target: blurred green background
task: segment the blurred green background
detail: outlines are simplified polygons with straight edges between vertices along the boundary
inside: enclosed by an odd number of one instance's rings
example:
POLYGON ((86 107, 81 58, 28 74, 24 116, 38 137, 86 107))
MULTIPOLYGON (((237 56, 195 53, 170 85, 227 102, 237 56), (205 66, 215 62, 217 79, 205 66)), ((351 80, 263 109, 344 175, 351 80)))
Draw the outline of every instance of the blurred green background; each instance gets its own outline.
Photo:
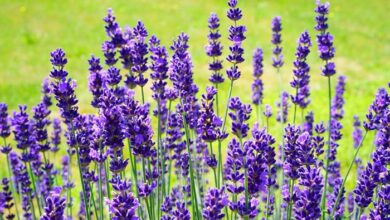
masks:
MULTIPOLYGON (((230 23, 225 16, 227 8, 226 0, 125 0, 107 1, 79 0, 61 1, 57 0, 21 1, 10 1, 0 0, 0 102, 7 102, 12 110, 16 109, 18 104, 24 103, 31 107, 40 100, 40 86, 43 79, 48 76, 50 69, 49 52, 61 46, 66 52, 69 60, 67 67, 71 77, 78 81, 77 93, 81 112, 93 112, 89 104, 91 98, 87 89, 88 67, 87 61, 92 53, 101 57, 101 44, 106 38, 102 20, 108 7, 112 7, 121 26, 134 26, 138 19, 144 22, 150 35, 155 34, 162 40, 162 44, 169 46, 174 38, 183 31, 190 35, 190 51, 193 57, 195 80, 203 91, 208 82, 207 57, 203 51, 207 41, 207 20, 210 12, 216 12, 221 19, 221 30, 225 47, 224 54, 227 50, 227 29, 230 23)), ((352 144, 351 137, 352 117, 356 114, 363 117, 378 87, 385 87, 390 80, 390 29, 390 5, 387 0, 366 1, 362 0, 330 0, 331 6, 330 21, 330 31, 335 37, 337 74, 347 75, 347 84, 344 126, 339 156, 345 169, 352 157, 352 144)), ((274 16, 281 15, 283 24, 283 41, 285 65, 282 69, 283 83, 282 87, 288 91, 292 91, 288 83, 292 77, 292 66, 297 39, 303 30, 308 30, 312 37, 313 45, 309 60, 311 71, 312 104, 308 107, 315 112, 315 121, 327 120, 327 80, 319 74, 321 65, 315 44, 314 17, 315 0, 241 0, 238 5, 243 11, 244 17, 240 23, 247 25, 247 39, 244 43, 246 62, 241 65, 242 77, 235 85, 233 96, 239 96, 246 102, 250 102, 250 87, 252 79, 251 55, 255 47, 263 47, 265 54, 265 70, 263 78, 265 85, 265 103, 269 103, 276 110, 275 103, 280 87, 277 74, 271 66, 270 23, 274 16)), ((361 154, 367 156, 371 146, 372 135, 370 135, 361 154)), ((273 133, 277 138, 279 129, 273 120, 273 133)), ((227 83, 221 88, 222 96, 227 96, 227 83)), ((221 103, 225 104, 227 100, 222 98, 221 103)), ((336 84, 336 76, 331 83, 336 84)))

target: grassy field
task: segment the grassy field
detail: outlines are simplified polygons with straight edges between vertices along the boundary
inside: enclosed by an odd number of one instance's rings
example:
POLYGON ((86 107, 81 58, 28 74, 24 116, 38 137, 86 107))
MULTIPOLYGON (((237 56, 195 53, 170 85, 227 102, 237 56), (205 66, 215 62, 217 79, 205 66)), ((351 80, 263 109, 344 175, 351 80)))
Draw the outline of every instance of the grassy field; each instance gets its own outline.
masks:
MULTIPOLYGON (((91 99, 87 88, 88 66, 87 60, 92 53, 101 56, 100 45, 106 38, 102 20, 108 7, 112 7, 122 27, 127 24, 133 26, 139 19, 144 22, 150 33, 158 36, 164 45, 170 45, 175 36, 182 32, 188 33, 190 37, 190 50, 193 56, 195 79, 203 92, 208 82, 207 57, 204 53, 204 46, 207 42, 207 19, 211 11, 216 12, 221 18, 225 52, 227 47, 226 41, 228 21, 225 17, 227 6, 225 0, 159 0, 96 1, 88 0, 78 1, 74 0, 62 1, 42 0, 38 2, 25 0, 13 1, 0 0, 0 40, 0 102, 7 102, 11 109, 16 109, 18 104, 24 103, 31 107, 40 100, 40 83, 50 72, 49 52, 59 47, 65 50, 69 59, 67 67, 71 77, 77 80, 79 86, 77 90, 81 112, 92 112, 89 103, 91 99)), ((359 0, 342 1, 338 0, 331 0, 330 30, 335 36, 337 74, 347 75, 347 84, 344 126, 339 156, 344 167, 350 162, 352 145, 351 138, 352 117, 356 114, 363 117, 378 87, 385 87, 390 80, 390 34, 387 30, 390 25, 390 17, 388 13, 390 6, 386 0, 365 1, 359 0)), ((270 65, 271 44, 270 20, 277 15, 283 16, 283 43, 286 65, 282 68, 283 87, 290 92, 289 82, 292 76, 292 65, 297 38, 302 31, 308 30, 314 43, 314 0, 242 0, 239 4, 245 14, 242 23, 248 26, 247 39, 244 44, 246 61, 242 66, 242 77, 236 84, 233 95, 239 96, 246 102, 250 102, 251 66, 251 55, 254 47, 262 47, 265 52, 265 102, 274 106, 280 86, 277 75, 270 65)), ((311 73, 312 103, 308 108, 314 111, 316 121, 327 120, 327 83, 325 78, 320 76, 321 62, 314 46, 309 61, 312 68, 311 73)), ((370 142, 373 135, 370 135, 362 154, 367 156, 371 146, 370 142)), ((222 93, 227 93, 227 84, 222 89, 222 93)), ((274 126, 273 133, 277 135, 278 127, 274 126)))

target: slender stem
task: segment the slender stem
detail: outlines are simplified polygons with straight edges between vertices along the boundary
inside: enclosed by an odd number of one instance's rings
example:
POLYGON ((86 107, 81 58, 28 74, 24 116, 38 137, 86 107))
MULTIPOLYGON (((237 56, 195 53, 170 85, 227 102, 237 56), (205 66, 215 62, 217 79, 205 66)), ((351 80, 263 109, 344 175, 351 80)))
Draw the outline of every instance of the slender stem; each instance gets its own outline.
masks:
POLYGON ((220 84, 216 83, 215 86, 217 91, 216 96, 216 109, 217 115, 219 118, 220 113, 219 115, 219 97, 218 93, 219 95, 218 85, 220 84))
POLYGON ((232 80, 230 81, 230 85, 229 89, 227 102, 225 110, 223 122, 221 131, 224 131, 225 129, 226 121, 228 113, 228 106, 231 98, 233 87, 233 83, 234 81, 232 80))
MULTIPOLYGON (((195 203, 193 203, 192 208, 194 210, 192 210, 194 218, 198 218, 199 211, 198 208, 197 195, 195 187, 193 169, 192 160, 190 146, 190 137, 186 120, 186 113, 187 112, 183 111, 183 123, 185 131, 186 141, 187 151, 189 155, 190 160, 189 158, 190 177, 190 186, 192 194, 191 199, 192 201, 193 199, 195 203)), ((182 101, 180 98, 181 106, 184 106, 182 101)))
MULTIPOLYGON (((218 168, 218 185, 220 186, 224 184, 224 180, 222 168, 222 159, 223 161, 222 154, 222 141, 220 140, 218 140, 218 161, 219 159, 218 168)), ((233 85, 234 80, 231 80, 229 89, 227 102, 224 114, 223 125, 222 123, 221 131, 224 132, 226 124, 226 121, 228 113, 228 106, 232 95, 233 85)))
POLYGON ((109 173, 108 162, 107 159, 104 163, 105 167, 104 165, 105 176, 105 180, 107 195, 108 198, 111 199, 111 190, 109 182, 109 173))
MULTIPOLYGON (((248 173, 246 161, 246 155, 244 155, 244 163, 243 161, 244 167, 244 172, 245 178, 244 182, 245 186, 245 204, 246 210, 249 210, 249 206, 250 206, 249 202, 249 198, 248 183, 248 173)), ((242 149, 244 148, 242 140, 242 137, 239 137, 240 145, 242 149)), ((245 219, 249 219, 249 216, 247 215, 246 214, 245 219)))
POLYGON ((144 90, 143 86, 141 86, 141 90, 142 100, 142 104, 145 104, 145 101, 144 90))
POLYGON ((80 182, 82 186, 83 195, 83 199, 85 207, 86 215, 87 219, 89 220, 91 219, 90 216, 89 206, 87 202, 87 196, 84 183, 84 178, 82 172, 80 157, 79 150, 77 146, 76 149, 76 154, 78 163, 80 179, 80 182))
POLYGON ((322 219, 325 219, 326 211, 325 207, 326 203, 326 199, 328 180, 328 171, 330 159, 329 156, 330 156, 331 140, 331 118, 332 120, 331 111, 331 79, 329 75, 328 80, 328 97, 329 113, 328 132, 328 145, 327 150, 325 170, 324 187, 323 196, 322 194, 321 209, 323 214, 322 215, 322 219))
POLYGON ((93 208, 94 206, 95 215, 98 215, 98 211, 96 210, 98 210, 96 204, 94 193, 94 189, 93 191, 92 186, 90 182, 89 185, 91 193, 91 197, 89 202, 90 204, 92 200, 93 208))
POLYGON ((344 178, 343 179, 341 186, 337 195, 337 197, 331 213, 331 216, 334 216, 336 210, 341 198, 342 192, 344 188, 346 182, 350 173, 352 167, 355 162, 356 158, 364 140, 368 132, 367 129, 357 148, 353 158, 351 161, 346 174, 344 178))
MULTIPOLYGON (((9 179, 11 187, 12 195, 14 199, 15 205, 14 205, 16 213, 17 219, 20 220, 19 212, 17 204, 17 197, 20 201, 20 197, 16 194, 17 185, 12 177, 11 165, 9 157, 9 154, 6 154, 7 164, 9 176, 9 179)), ((7 146, 6 138, 3 137, 4 146, 7 146)))
POLYGON ((290 200, 288 206, 287 220, 290 220, 292 216, 292 210, 293 202, 292 197, 293 199, 294 185, 295 181, 293 178, 290 182, 289 192, 290 196, 290 200))
POLYGON ((66 179, 67 177, 66 183, 67 187, 67 204, 69 215, 69 217, 72 217, 72 191, 70 186, 69 188, 69 184, 71 179, 71 159, 72 155, 70 151, 71 150, 67 150, 68 158, 69 158, 68 165, 68 169, 66 179))
POLYGON ((39 194, 37 193, 35 177, 34 173, 32 171, 32 167, 30 162, 27 163, 30 175, 32 182, 33 189, 35 194, 36 199, 39 213, 40 217, 42 215, 41 213, 41 209, 39 194))
MULTIPOLYGON (((158 97, 157 102, 157 112, 158 110, 157 116, 158 120, 157 121, 157 152, 159 152, 159 155, 161 163, 161 177, 162 185, 161 183, 162 191, 162 196, 161 198, 164 198, 166 194, 165 193, 165 154, 164 149, 161 144, 161 111, 160 100, 158 97)), ((160 193, 158 192, 157 197, 157 202, 158 206, 157 207, 160 207, 161 200, 160 197, 160 193)), ((158 219, 160 219, 161 210, 158 208, 158 219)), ((157 187, 159 191, 160 187, 158 183, 157 187)), ((158 182, 160 181, 160 177, 159 175, 158 182)), ((157 163, 158 164, 159 160, 157 163)))
POLYGON ((100 162, 98 163, 99 169, 99 173, 98 177, 99 177, 98 183, 99 197, 99 206, 100 216, 100 220, 103 220, 104 218, 103 200, 102 183, 102 163, 100 162))
MULTIPOLYGON (((212 168, 214 175, 214 182, 216 183, 214 183, 217 188, 219 188, 218 182, 217 180, 217 176, 215 167, 212 168)), ((209 146, 211 155, 212 156, 214 155, 213 151, 212 142, 209 142, 209 146)))

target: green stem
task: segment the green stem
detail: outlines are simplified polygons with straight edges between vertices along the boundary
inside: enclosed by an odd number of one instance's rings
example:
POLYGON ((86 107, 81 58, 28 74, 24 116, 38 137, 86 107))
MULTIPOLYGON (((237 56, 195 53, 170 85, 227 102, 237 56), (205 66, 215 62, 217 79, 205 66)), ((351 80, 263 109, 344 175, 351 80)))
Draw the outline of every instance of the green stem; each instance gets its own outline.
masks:
POLYGON ((328 143, 326 159, 325 172, 324 185, 324 189, 322 197, 321 205, 322 215, 322 219, 325 219, 326 211, 325 207, 326 203, 326 199, 328 180, 328 171, 330 159, 329 159, 331 143, 330 144, 331 138, 331 118, 332 120, 331 111, 331 79, 329 75, 328 80, 328 102, 329 112, 328 131, 328 143))
POLYGON ((85 190, 84 179, 82 172, 81 165, 80 156, 78 147, 76 147, 76 153, 78 164, 80 178, 80 182, 82 186, 83 195, 83 199, 85 206, 86 216, 88 220, 92 219, 90 217, 90 215, 89 206, 87 202, 87 195, 85 190))
POLYGON ((98 178, 99 176, 98 184, 99 190, 98 188, 99 192, 99 204, 100 218, 98 219, 103 220, 104 218, 104 213, 103 204, 103 200, 102 183, 102 163, 100 162, 98 163, 99 169, 99 173, 98 178))
POLYGON ((344 178, 343 179, 341 186, 337 195, 335 203, 333 206, 332 213, 331 211, 331 216, 334 216, 336 210, 341 198, 342 192, 344 188, 346 182, 348 178, 353 165, 354 164, 360 149, 361 149, 362 144, 368 132, 367 129, 357 148, 353 158, 351 161, 346 174, 344 178))
MULTIPOLYGON (((31 163, 29 162, 27 163, 28 167, 29 171, 28 171, 30 175, 32 182, 33 189, 35 194, 36 199, 39 213, 40 217, 42 215, 41 212, 41 210, 39 194, 37 193, 35 177, 34 173, 32 171, 31 163)), ((33 204, 33 201, 32 202, 33 204)))
POLYGON ((287 220, 291 220, 292 214, 293 199, 292 201, 293 196, 294 186, 295 181, 294 179, 290 181, 290 185, 289 189, 290 199, 288 206, 287 220))
MULTIPOLYGON (((19 212, 17 204, 17 197, 20 201, 20 197, 16 194, 17 185, 13 180, 12 176, 11 165, 9 157, 9 154, 6 154, 7 164, 9 176, 10 186, 12 193, 12 195, 14 199, 15 205, 14 205, 16 213, 17 219, 20 220, 19 212)), ((5 138, 3 137, 4 146, 7 146, 7 143, 5 138)))
MULTIPOLYGON (((217 176, 215 167, 212 168, 214 175, 214 179, 216 188, 220 188, 219 187, 217 180, 217 176)), ((211 155, 212 156, 214 155, 213 151, 212 142, 209 142, 209 146, 211 155)))
MULTIPOLYGON (((186 141, 187 153, 188 151, 189 157, 190 179, 190 186, 192 194, 191 198, 194 202, 192 206, 192 210, 194 218, 197 219, 198 219, 199 210, 198 209, 197 195, 195 187, 193 169, 192 160, 190 148, 190 137, 186 120, 186 114, 187 113, 183 112, 183 123, 185 131, 186 141)), ((181 99, 180 98, 181 106, 184 106, 181 99)))
POLYGON ((109 182, 109 173, 108 162, 107 159, 104 163, 105 179, 106 188, 107 194, 108 199, 111 199, 111 190, 109 182))
POLYGON ((145 101, 144 90, 143 86, 141 86, 141 90, 142 100, 142 104, 145 104, 145 101))
POLYGON ((216 84, 215 85, 217 91, 216 96, 216 109, 217 115, 219 118, 219 94, 218 96, 219 92, 218 87, 219 84, 218 83, 216 84))

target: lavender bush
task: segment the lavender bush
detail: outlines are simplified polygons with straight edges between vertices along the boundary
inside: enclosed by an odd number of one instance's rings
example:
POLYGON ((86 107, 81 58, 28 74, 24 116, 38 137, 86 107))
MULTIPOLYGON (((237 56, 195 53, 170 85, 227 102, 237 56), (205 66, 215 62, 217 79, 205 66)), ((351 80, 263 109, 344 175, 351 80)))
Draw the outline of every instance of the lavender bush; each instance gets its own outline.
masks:
MULTIPOLYGON (((78 108, 78 100, 75 94, 76 84, 66 70, 68 60, 63 49, 56 49, 50 54, 51 70, 48 79, 43 80, 41 101, 29 111, 26 106, 20 105, 19 110, 10 114, 6 103, 0 103, 0 135, 3 142, 1 150, 7 161, 8 176, 1 178, 0 205, 0 219, 35 219, 48 220, 73 219, 76 215, 80 219, 115 219, 120 220, 155 219, 170 220, 209 219, 303 219, 390 219, 390 96, 386 88, 380 88, 369 107, 363 122, 355 115, 353 126, 353 140, 355 152, 351 154, 345 177, 341 175, 337 152, 342 138, 344 95, 347 78, 339 75, 334 94, 331 79, 337 72, 333 60, 335 53, 332 34, 328 30, 329 3, 316 2, 315 16, 317 35, 311 37, 306 30, 298 37, 290 93, 280 84, 280 96, 275 114, 269 104, 264 103, 264 83, 262 78, 264 57, 262 48, 255 48, 253 55, 252 103, 244 103, 240 97, 232 97, 235 83, 243 73, 239 65, 245 61, 243 45, 246 29, 240 22, 243 15, 237 0, 228 0, 227 19, 231 24, 226 35, 220 28, 220 17, 212 12, 208 21, 209 34, 205 52, 209 58, 210 84, 203 92, 193 80, 192 61, 189 51, 189 35, 180 33, 169 47, 162 46, 157 36, 150 36, 141 20, 133 27, 121 28, 110 8, 104 20, 107 39, 102 45, 103 58, 92 56, 89 60, 89 89, 93 98, 90 104, 97 110, 92 114, 82 114, 78 108), (327 77, 329 94, 326 98, 329 110, 327 122, 315 120, 315 114, 310 109, 310 72, 327 77), (371 158, 360 159, 359 154, 368 133, 376 134, 371 158), (307 59, 314 51, 314 38, 323 67, 319 71, 311 69, 307 59), (353 165, 357 165, 357 183, 354 190, 347 192, 345 184, 350 176, 353 165), (269 131, 273 115, 279 124, 282 136, 274 138, 269 131), (146 97, 144 90, 148 85, 153 93, 151 98, 146 97), (226 48, 222 47, 221 36, 231 41, 226 48), (223 83, 229 83, 229 91, 218 90, 223 83), (51 115, 54 109, 59 110, 60 119, 51 115), (227 96, 227 103, 220 103, 221 96, 227 96), (224 49, 228 51, 227 58, 221 57, 224 49), (255 117, 254 124, 249 120, 255 117)), ((273 51, 272 64, 279 76, 286 73, 282 70, 283 64, 282 18, 278 16, 271 21, 273 51)))

